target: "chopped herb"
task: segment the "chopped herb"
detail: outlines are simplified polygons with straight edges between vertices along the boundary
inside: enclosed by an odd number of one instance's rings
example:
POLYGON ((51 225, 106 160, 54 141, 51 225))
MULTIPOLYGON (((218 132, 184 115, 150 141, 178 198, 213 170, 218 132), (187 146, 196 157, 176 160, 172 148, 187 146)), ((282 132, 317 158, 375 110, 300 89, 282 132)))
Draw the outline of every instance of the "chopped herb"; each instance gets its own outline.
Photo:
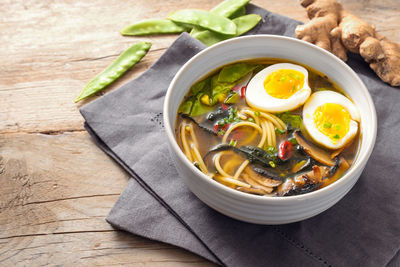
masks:
POLYGON ((233 139, 232 138, 229 144, 231 146, 236 147, 237 143, 237 141, 233 139))
POLYGON ((221 136, 223 136, 225 134, 225 130, 220 130, 219 132, 218 130, 218 135, 221 136))
POLYGON ((333 138, 338 139, 340 139, 340 136, 337 134, 333 136, 333 138))
POLYGON ((287 80, 287 76, 283 76, 280 78, 280 82, 285 82, 287 80))
POLYGON ((238 117, 237 116, 234 120, 234 122, 240 122, 240 118, 238 117))
POLYGON ((332 123, 328 122, 325 122, 323 125, 324 128, 328 128, 328 129, 332 127, 332 123))
POLYGON ((341 129, 341 125, 337 124, 335 124, 335 129, 339 131, 341 129))
POLYGON ((273 154, 277 152, 277 149, 275 147, 271 146, 266 146, 265 149, 269 154, 273 154))
POLYGON ((225 121, 221 120, 219 122, 218 120, 218 125, 222 127, 225 125, 225 121))
POLYGON ((260 116, 260 112, 258 111, 254 111, 254 115, 259 117, 260 116))
POLYGON ((284 130, 282 130, 278 128, 275 129, 275 130, 277 133, 282 135, 286 133, 286 131, 284 130))
POLYGON ((277 167, 276 166, 276 165, 273 161, 269 161, 269 165, 273 168, 277 167))
POLYGON ((253 122, 254 124, 255 120, 251 117, 249 118, 248 119, 249 122, 253 122))
POLYGON ((294 84, 292 87, 291 93, 292 92, 294 92, 296 88, 294 84))
POLYGON ((298 144, 295 138, 293 137, 291 138, 290 138, 287 140, 293 144, 293 145, 297 145, 298 144))

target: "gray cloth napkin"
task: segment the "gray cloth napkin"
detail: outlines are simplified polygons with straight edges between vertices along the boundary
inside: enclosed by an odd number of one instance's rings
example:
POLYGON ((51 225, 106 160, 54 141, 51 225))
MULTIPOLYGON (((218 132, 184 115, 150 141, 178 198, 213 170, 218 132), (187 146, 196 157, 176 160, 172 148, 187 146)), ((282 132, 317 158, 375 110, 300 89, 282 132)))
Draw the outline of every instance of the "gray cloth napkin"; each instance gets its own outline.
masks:
MULTIPOLYGON (((179 178, 169 154, 162 119, 162 107, 165 93, 174 75, 182 65, 206 46, 183 32, 153 66, 136 79, 81 108, 81 112, 86 121, 85 126, 97 144, 133 177, 107 217, 107 221, 115 227, 132 233, 178 246, 198 254, 218 264, 232 266, 371 266, 400 265, 399 255, 400 241, 400 138, 399 129, 400 91, 383 83, 360 57, 351 54, 348 62, 367 86, 374 100, 378 116, 378 135, 375 149, 359 181, 351 191, 336 205, 319 215, 304 221, 287 225, 265 226, 241 222, 225 216, 209 208, 194 196, 179 178)), ((248 13, 259 13, 264 20, 248 34, 272 34, 293 36, 297 21, 267 11, 252 5, 247 5, 248 13)))

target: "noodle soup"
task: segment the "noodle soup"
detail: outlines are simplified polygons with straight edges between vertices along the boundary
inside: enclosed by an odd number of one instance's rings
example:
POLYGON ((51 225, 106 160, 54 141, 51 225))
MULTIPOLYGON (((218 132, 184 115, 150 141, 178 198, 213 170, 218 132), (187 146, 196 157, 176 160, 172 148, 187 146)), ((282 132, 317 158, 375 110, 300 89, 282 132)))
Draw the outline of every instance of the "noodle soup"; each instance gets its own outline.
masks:
POLYGON ((360 115, 352 101, 344 95, 343 91, 326 76, 309 67, 279 59, 258 59, 236 62, 222 67, 210 73, 192 86, 179 107, 176 123, 175 134, 179 145, 189 161, 209 177, 233 189, 252 194, 274 196, 287 196, 307 193, 329 185, 339 179, 350 167, 355 157, 358 148, 360 115))

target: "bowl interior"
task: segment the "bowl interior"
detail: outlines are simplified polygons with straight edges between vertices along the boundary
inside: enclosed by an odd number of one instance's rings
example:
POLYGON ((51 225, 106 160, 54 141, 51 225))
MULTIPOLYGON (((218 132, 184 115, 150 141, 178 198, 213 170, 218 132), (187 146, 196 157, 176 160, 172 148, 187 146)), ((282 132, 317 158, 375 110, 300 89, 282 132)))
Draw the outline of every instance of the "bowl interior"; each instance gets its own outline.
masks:
MULTIPOLYGON (((270 57, 290 60, 307 65, 325 74, 345 91, 355 103, 359 110, 361 115, 361 137, 360 148, 351 169, 339 180, 328 187, 307 194, 320 194, 320 191, 328 190, 348 177, 352 176, 352 172, 358 167, 362 168, 370 156, 375 141, 376 131, 376 112, 371 98, 366 88, 355 72, 342 61, 330 53, 320 48, 297 39, 279 36, 265 35, 258 35, 235 38, 205 49, 190 60, 181 68, 171 83, 167 93, 164 105, 164 115, 165 125, 168 137, 174 151, 184 157, 175 139, 174 130, 177 110, 183 98, 192 84, 213 70, 221 66, 235 61, 249 59, 270 57)), ((197 169, 187 162, 194 171, 197 169)), ((204 179, 209 179, 205 174, 204 179)))

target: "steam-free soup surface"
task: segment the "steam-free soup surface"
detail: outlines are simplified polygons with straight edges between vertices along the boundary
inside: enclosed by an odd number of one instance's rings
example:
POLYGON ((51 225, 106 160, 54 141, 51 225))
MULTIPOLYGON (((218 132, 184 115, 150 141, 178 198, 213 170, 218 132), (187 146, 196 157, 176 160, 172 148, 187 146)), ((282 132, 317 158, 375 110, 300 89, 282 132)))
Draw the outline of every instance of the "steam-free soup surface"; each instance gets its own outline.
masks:
POLYGON ((178 111, 175 130, 177 141, 189 161, 212 179, 233 189, 253 194, 272 196, 287 196, 307 193, 329 185, 342 177, 354 160, 358 146, 358 132, 350 136, 351 131, 341 117, 335 115, 337 109, 342 110, 352 121, 356 115, 350 113, 341 101, 346 97, 343 90, 321 73, 309 67, 300 64, 278 59, 257 59, 232 63, 211 72, 192 86, 183 100, 178 111), (309 106, 316 92, 323 91, 338 97, 338 103, 321 104, 318 109, 303 120, 304 105, 309 106), (318 139, 321 132, 326 138, 318 139), (328 146, 336 146, 340 147, 334 150, 328 146), (345 141, 346 135, 351 138, 345 141), (308 121, 309 125, 305 125, 304 121, 308 121))

